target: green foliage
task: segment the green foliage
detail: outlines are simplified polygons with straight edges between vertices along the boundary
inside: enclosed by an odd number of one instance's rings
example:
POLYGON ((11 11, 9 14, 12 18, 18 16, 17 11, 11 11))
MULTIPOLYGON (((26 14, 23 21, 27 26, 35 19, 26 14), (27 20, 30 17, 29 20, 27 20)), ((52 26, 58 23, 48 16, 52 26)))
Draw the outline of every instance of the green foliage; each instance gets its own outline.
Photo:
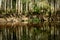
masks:
POLYGON ((27 0, 22 0, 23 5, 25 3, 26 3, 27 0))
POLYGON ((45 13, 49 14, 49 12, 53 13, 54 11, 54 7, 50 5, 49 4, 49 3, 45 1, 42 1, 38 4, 40 5, 36 5, 39 3, 34 3, 32 8, 34 9, 30 11, 38 13, 41 14, 39 13, 47 14, 45 13))
POLYGON ((36 3, 34 6, 34 12, 38 12, 37 13, 39 12, 39 8, 36 3))
POLYGON ((0 10, 0 14, 4 14, 2 15, 6 14, 6 11, 5 10, 0 10))
POLYGON ((41 21, 37 18, 33 18, 32 21, 32 22, 36 24, 40 22, 41 21))

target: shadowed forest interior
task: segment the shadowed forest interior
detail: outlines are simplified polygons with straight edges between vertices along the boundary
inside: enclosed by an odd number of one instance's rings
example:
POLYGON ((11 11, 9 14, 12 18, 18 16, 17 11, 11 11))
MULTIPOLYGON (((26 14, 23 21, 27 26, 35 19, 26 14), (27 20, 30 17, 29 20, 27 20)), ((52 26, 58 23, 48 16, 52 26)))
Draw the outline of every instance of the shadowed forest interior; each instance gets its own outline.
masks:
POLYGON ((0 0, 0 40, 60 40, 60 0, 0 0))

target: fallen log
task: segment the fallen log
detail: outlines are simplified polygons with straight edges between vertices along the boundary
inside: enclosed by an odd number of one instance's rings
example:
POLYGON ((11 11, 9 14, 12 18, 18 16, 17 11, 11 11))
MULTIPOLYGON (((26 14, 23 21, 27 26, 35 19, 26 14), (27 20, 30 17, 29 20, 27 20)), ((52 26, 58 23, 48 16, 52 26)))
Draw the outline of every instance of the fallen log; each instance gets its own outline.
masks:
POLYGON ((22 19, 14 17, 9 17, 11 18, 0 18, 0 28, 7 27, 12 27, 21 26, 25 25, 24 26, 28 24, 28 21, 26 22, 22 22, 22 20, 27 20, 29 20, 24 18, 22 19))

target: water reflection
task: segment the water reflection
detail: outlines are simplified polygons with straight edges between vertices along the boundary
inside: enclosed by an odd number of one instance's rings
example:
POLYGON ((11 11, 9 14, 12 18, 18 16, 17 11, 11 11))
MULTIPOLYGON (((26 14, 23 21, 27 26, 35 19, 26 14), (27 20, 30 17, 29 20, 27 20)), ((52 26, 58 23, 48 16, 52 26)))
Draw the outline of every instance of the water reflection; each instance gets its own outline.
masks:
POLYGON ((59 25, 60 22, 42 22, 38 24, 38 27, 36 23, 35 27, 34 25, 30 26, 31 25, 19 26, 14 27, 16 26, 9 27, 5 27, 1 29, 0 30, 0 40, 58 40, 56 39, 60 40, 59 36, 60 38, 59 34, 60 36, 60 28, 59 30, 60 23, 59 25))

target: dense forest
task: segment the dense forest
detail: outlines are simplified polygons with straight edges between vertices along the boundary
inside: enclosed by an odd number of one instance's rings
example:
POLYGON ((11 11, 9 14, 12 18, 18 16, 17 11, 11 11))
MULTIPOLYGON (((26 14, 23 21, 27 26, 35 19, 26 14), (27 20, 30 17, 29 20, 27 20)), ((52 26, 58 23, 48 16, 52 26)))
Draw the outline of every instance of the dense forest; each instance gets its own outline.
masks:
POLYGON ((60 40, 60 0, 0 0, 0 40, 60 40))

